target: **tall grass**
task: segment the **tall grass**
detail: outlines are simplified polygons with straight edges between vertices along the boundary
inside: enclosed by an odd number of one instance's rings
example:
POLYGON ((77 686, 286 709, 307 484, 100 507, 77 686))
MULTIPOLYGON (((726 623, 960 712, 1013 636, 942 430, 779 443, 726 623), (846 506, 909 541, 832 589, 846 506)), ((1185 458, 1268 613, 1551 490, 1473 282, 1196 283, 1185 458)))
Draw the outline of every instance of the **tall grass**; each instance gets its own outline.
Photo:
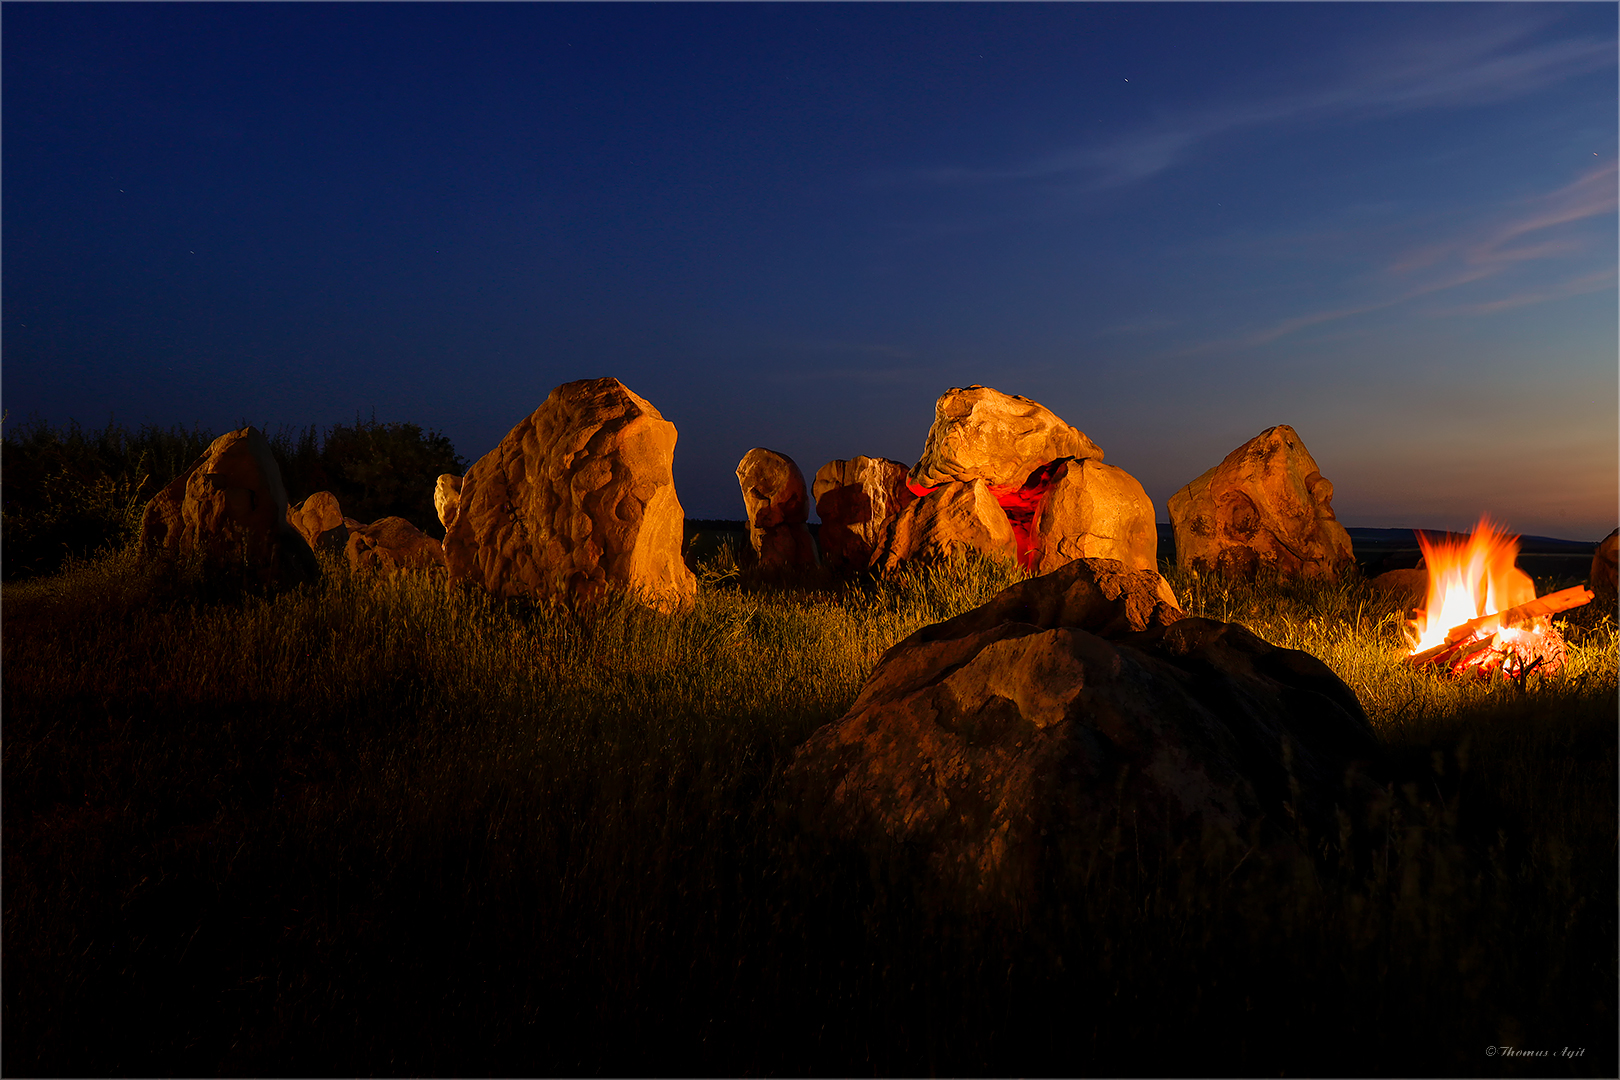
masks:
POLYGON ((1110 867, 1035 922, 1012 925, 962 913, 850 850, 807 839, 774 779, 799 742, 846 710, 881 651, 913 630, 983 602, 1016 576, 996 563, 943 563, 878 582, 774 584, 743 571, 723 552, 705 564, 697 604, 673 617, 614 600, 590 612, 502 603, 421 574, 368 579, 329 561, 323 581, 286 594, 199 599, 192 570, 143 567, 121 553, 4 589, 5 1070, 14 1073, 1259 1073, 1609 1073, 1615 1069, 1614 794, 1616 643, 1612 619, 1574 636, 1568 674, 1517 684, 1457 685, 1399 665, 1394 605, 1360 586, 1240 586, 1171 576, 1188 611, 1245 622, 1270 641, 1319 654, 1355 688, 1402 768, 1369 863, 1352 869, 1179 864, 1136 874, 1110 867), (1585 1045, 1585 1057, 1518 1063, 1483 1056, 1486 1045, 1585 1045))

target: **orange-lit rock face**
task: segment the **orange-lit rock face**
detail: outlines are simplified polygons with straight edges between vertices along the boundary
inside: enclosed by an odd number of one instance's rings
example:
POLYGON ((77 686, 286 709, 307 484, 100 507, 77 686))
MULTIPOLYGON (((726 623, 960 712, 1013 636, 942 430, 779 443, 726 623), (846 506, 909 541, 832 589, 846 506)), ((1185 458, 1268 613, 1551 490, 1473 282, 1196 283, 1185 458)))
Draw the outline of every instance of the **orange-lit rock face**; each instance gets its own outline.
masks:
POLYGON ((358 525, 351 529, 345 548, 345 555, 352 571, 391 574, 400 570, 424 570, 445 566, 446 561, 442 545, 425 534, 404 518, 389 516, 367 525, 358 525))
POLYGON ((1480 616, 1491 615, 1535 599, 1534 582, 1515 566, 1519 539, 1498 528, 1484 516, 1470 536, 1433 539, 1422 533, 1416 535, 1426 563, 1427 583, 1425 603, 1411 626, 1416 636, 1411 652, 1419 653, 1443 642, 1449 631, 1480 616))
POLYGON ((1116 559, 1133 569, 1157 570, 1157 531, 1153 505, 1141 484, 1122 469, 1094 459, 1057 461, 1048 471, 1051 484, 1039 502, 1031 523, 1030 569, 1044 575, 1073 560, 1083 558, 1116 559))
POLYGON ((1005 559, 1018 558, 1018 540, 1009 518, 983 480, 944 483, 907 506, 886 528, 883 544, 873 556, 873 565, 887 572, 912 559, 960 556, 975 552, 1005 559))
POLYGON ((748 451, 738 465, 736 472, 748 516, 751 544, 761 567, 813 566, 815 561, 814 545, 807 526, 809 506, 804 479, 796 463, 787 455, 764 448, 755 448, 748 451))
POLYGON ((674 488, 672 466, 677 430, 653 406, 610 377, 563 384, 467 472, 462 483, 457 512, 447 531, 444 548, 451 578, 478 584, 496 595, 594 596, 611 587, 627 589, 652 607, 668 611, 691 600, 697 581, 680 556, 684 515, 674 488))
POLYGON ((830 566, 859 570, 869 566, 874 550, 881 544, 888 522, 917 497, 907 486, 908 466, 888 459, 859 456, 827 462, 815 475, 812 491, 821 525, 818 536, 823 562, 830 566))
POLYGON ((267 441, 256 428, 248 427, 218 437, 199 460, 156 495, 143 512, 141 531, 143 546, 150 551, 162 550, 183 554, 197 553, 213 563, 236 564, 244 557, 263 580, 287 583, 313 576, 316 567, 308 545, 288 520, 288 503, 279 470, 267 441))
POLYGON ((288 521, 314 550, 328 549, 341 552, 347 544, 351 529, 361 523, 343 515, 338 500, 332 492, 313 493, 301 503, 288 510, 288 521))
POLYGON ((983 480, 998 497, 1023 487, 1036 469, 1064 457, 1102 459, 1105 453, 1086 436, 1035 401, 982 386, 950 389, 937 400, 935 420, 929 431, 922 457, 908 477, 913 491, 919 495, 945 482, 983 480))
POLYGON ((441 522, 448 531, 458 511, 463 478, 453 474, 442 474, 437 478, 434 496, 435 510, 441 522))
POLYGON ((1262 432, 1171 497, 1168 508, 1175 533, 1178 565, 1249 580, 1264 566, 1284 577, 1337 579, 1355 564, 1348 533, 1336 520, 1331 505, 1333 490, 1295 431, 1283 424, 1262 432))
POLYGON ((1616 529, 1601 542, 1594 553, 1590 574, 1589 584, 1599 603, 1613 609, 1617 598, 1617 584, 1620 580, 1620 529, 1616 529))

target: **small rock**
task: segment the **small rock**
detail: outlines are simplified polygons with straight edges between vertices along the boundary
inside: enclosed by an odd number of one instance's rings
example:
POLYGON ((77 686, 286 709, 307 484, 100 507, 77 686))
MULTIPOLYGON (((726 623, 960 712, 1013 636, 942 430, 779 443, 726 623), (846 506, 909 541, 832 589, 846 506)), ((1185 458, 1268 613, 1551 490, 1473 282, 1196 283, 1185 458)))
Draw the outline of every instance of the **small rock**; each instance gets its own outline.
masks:
POLYGON ((858 456, 852 459, 840 459, 829 462, 816 472, 812 490, 821 527, 818 538, 823 560, 827 565, 855 570, 865 569, 871 562, 873 551, 881 544, 888 522, 917 498, 907 486, 908 467, 890 459, 858 456))
POLYGON ((441 523, 448 532, 458 512, 463 477, 453 474, 442 474, 437 479, 434 496, 435 509, 441 523))
POLYGON ((791 457, 773 450, 757 447, 747 452, 739 463, 736 472, 749 522, 750 543, 762 568, 813 567, 816 561, 814 543, 807 526, 809 507, 803 474, 791 457))
POLYGON ((442 545, 403 518, 391 515, 368 525, 357 525, 351 529, 345 548, 345 554, 351 570, 389 574, 402 570, 423 570, 446 567, 446 559, 442 545))

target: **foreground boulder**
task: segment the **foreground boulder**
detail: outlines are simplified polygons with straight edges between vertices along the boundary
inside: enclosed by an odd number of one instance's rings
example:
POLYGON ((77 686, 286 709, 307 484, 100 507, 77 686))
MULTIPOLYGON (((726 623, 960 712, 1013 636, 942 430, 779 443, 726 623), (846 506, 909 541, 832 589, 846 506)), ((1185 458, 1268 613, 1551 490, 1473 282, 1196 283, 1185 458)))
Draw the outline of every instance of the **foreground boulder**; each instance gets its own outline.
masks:
POLYGON ((737 466, 736 473, 746 508, 751 545, 761 568, 813 567, 816 561, 814 544, 807 525, 809 506, 803 474, 791 457, 773 450, 757 447, 747 452, 737 466))
POLYGON ((341 551, 345 549, 352 529, 361 523, 344 515, 334 493, 322 491, 311 495, 301 503, 288 509, 288 521, 304 539, 311 549, 317 551, 324 550, 341 551))
POLYGON ((872 566, 888 572, 912 560, 961 557, 974 553, 1011 560, 1019 558, 1019 543, 1012 524, 984 480, 944 483, 910 504, 887 524, 882 542, 873 557, 872 566))
POLYGON ((890 521, 916 498, 907 485, 908 467, 890 459, 858 456, 852 459, 838 459, 828 462, 815 475, 812 491, 820 524, 819 541, 823 562, 830 566, 853 570, 867 569, 890 521))
POLYGON ((309 544, 288 521, 288 502, 278 466, 263 434, 251 426, 215 438, 203 455, 152 499, 143 512, 140 534, 143 551, 201 558, 214 571, 243 569, 263 584, 288 585, 313 578, 319 571, 309 544))
POLYGON ((1292 427, 1280 424, 1264 431, 1173 495, 1168 503, 1179 566, 1250 581, 1263 566, 1283 577, 1337 580, 1355 566, 1350 538, 1331 510, 1332 488, 1292 427))
POLYGON ((1212 840, 1240 854, 1252 843, 1296 851, 1300 828, 1334 834, 1338 807, 1354 796, 1357 763, 1378 754, 1372 729, 1353 692, 1320 661, 1302 652, 1273 647, 1240 626, 1183 615, 1165 600, 1157 574, 1109 560, 1084 559, 1011 587, 978 609, 919 631, 885 652, 847 716, 813 733, 786 771, 788 790, 810 831, 856 842, 877 859, 921 867, 972 896, 1030 903, 1062 885, 1073 869, 1131 846, 1144 858, 1171 857, 1212 840))
POLYGON ((1595 595, 1594 602, 1613 608, 1617 601, 1617 585, 1620 581, 1620 529, 1616 529, 1600 542, 1594 553, 1590 574, 1589 586, 1595 595))
POLYGON ((936 402, 934 421, 927 436, 922 457, 909 474, 913 490, 932 488, 945 483, 981 480, 994 489, 1018 489, 1038 467, 1064 457, 1103 459, 1104 452, 1078 429, 1060 419, 1048 408, 1030 399, 978 385, 947 390, 936 402))
POLYGON ((367 525, 356 525, 350 529, 345 548, 345 555, 351 570, 388 575, 401 570, 426 570, 446 567, 446 560, 442 544, 424 533, 403 517, 389 516, 367 525))
POLYGON ((1043 471, 1044 492, 1034 507, 1031 533, 1033 549, 1027 563, 1037 574, 1048 573, 1080 557, 1116 559, 1130 568, 1157 571, 1157 528, 1153 504, 1140 482, 1120 468, 1095 459, 1066 459, 1043 471))
POLYGON ((466 473, 443 547, 452 579, 475 583, 500 596, 597 597, 610 588, 625 588, 656 609, 671 610, 693 598, 697 581, 680 557, 684 515, 673 484, 672 463, 677 431, 654 407, 611 377, 565 383, 466 473))

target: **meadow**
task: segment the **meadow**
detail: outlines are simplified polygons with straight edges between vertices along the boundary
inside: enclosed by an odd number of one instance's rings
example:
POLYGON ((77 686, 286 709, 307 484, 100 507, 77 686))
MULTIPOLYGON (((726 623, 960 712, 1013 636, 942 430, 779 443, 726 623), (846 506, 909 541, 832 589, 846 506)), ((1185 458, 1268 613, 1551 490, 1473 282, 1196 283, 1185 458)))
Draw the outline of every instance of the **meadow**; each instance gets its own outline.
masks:
POLYGON ((1164 569, 1188 613, 1242 622, 1271 642, 1317 654, 1355 689, 1390 754, 1397 813, 1363 843, 1370 860, 1267 866, 1115 859, 1044 911, 1017 920, 966 911, 850 849, 806 835, 776 780, 798 744, 846 710, 882 651, 915 629, 980 604, 1018 576, 1011 566, 944 562, 881 579, 770 581, 743 570, 723 543, 702 560, 696 606, 670 617, 615 600, 588 611, 495 601, 425 574, 369 579, 328 560, 321 582, 271 597, 209 585, 192 566, 144 565, 125 547, 4 586, 4 1071, 9 1074, 756 1074, 1615 1075, 1617 639, 1613 614, 1584 608, 1565 621, 1571 661, 1559 675, 1463 684, 1402 666, 1397 604, 1360 583, 1239 585, 1164 569), (1487 1057, 1504 1046, 1579 1056, 1487 1057))

